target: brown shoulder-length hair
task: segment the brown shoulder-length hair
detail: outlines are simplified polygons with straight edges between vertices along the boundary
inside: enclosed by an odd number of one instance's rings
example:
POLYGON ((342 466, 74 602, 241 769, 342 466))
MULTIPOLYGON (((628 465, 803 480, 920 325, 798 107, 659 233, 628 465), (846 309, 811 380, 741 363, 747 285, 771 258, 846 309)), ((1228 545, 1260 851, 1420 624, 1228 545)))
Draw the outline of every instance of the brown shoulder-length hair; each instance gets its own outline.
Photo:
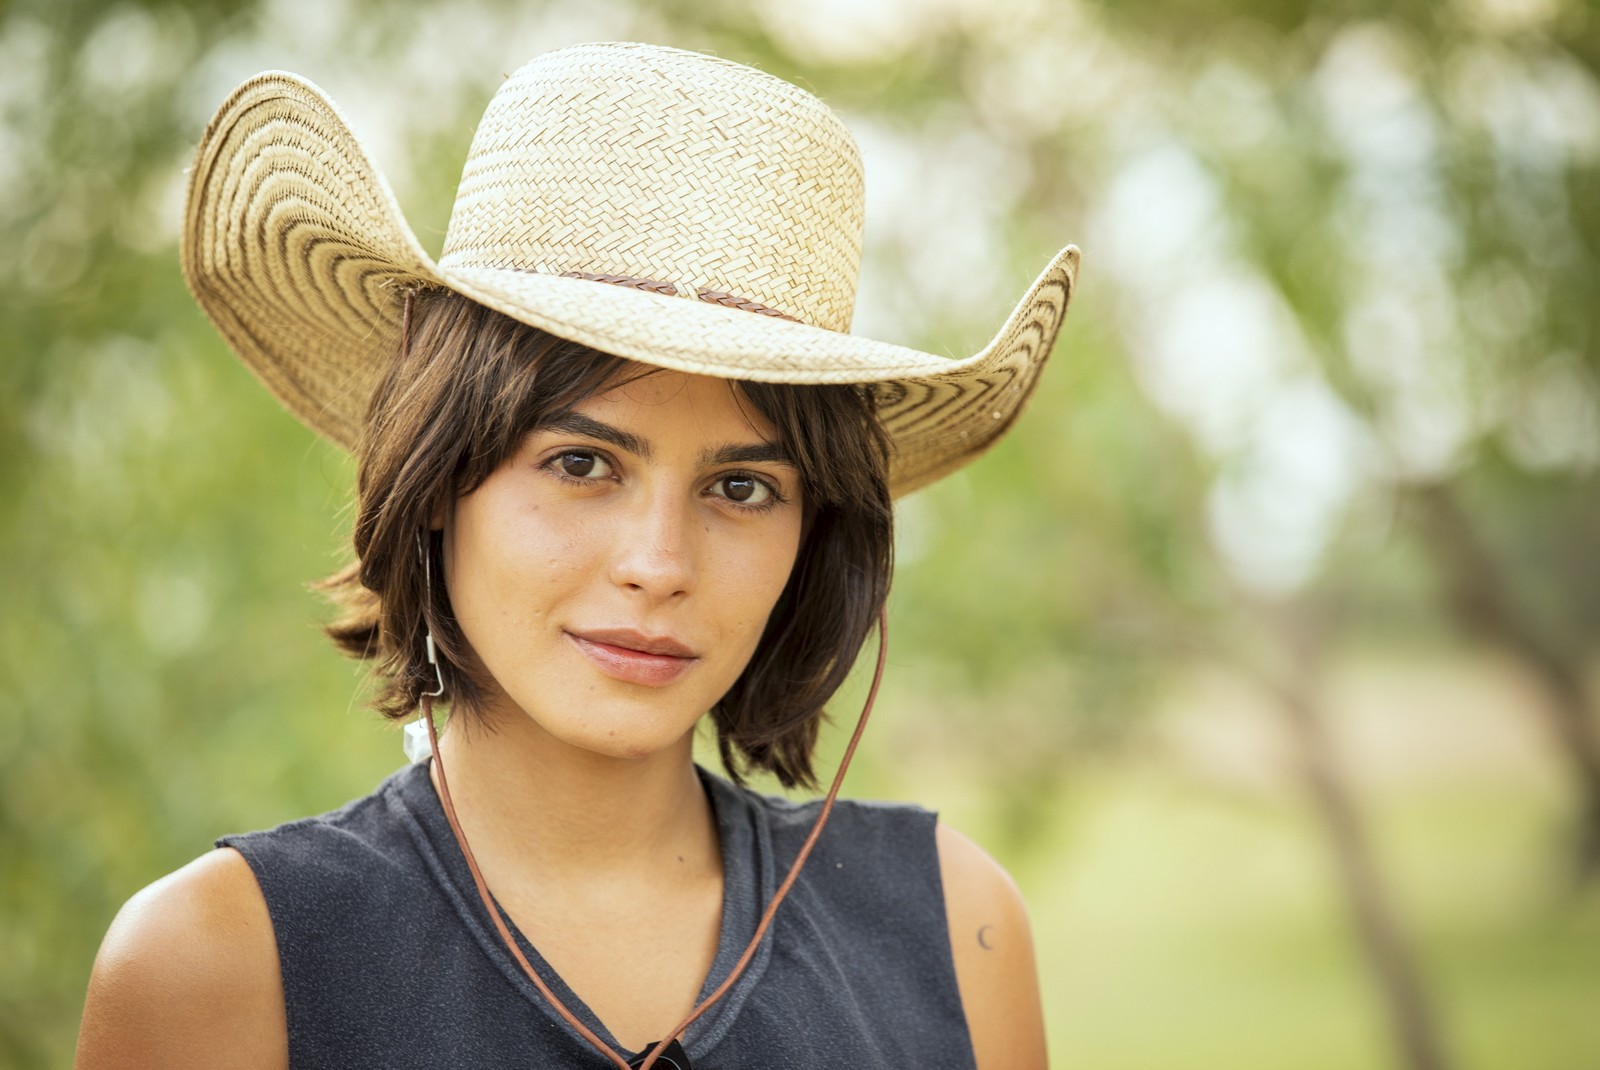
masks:
MULTIPOLYGON (((358 447, 358 500, 353 538, 356 562, 321 584, 343 611, 326 631, 346 653, 374 661, 379 686, 373 705, 390 719, 408 717, 437 683, 425 651, 425 634, 431 629, 453 718, 478 718, 489 681, 455 621, 442 577, 440 533, 430 530, 438 518, 451 516, 456 500, 474 490, 535 430, 629 372, 629 362, 527 326, 450 291, 423 291, 411 298, 408 335, 375 392, 358 447)), ((816 785, 812 757, 824 705, 843 681, 877 619, 887 595, 892 562, 892 511, 887 481, 888 445, 868 388, 854 385, 785 385, 741 382, 729 385, 773 426, 801 475, 806 520, 796 562, 748 666, 711 711, 724 764, 736 780, 751 771, 769 771, 786 787, 816 785)))

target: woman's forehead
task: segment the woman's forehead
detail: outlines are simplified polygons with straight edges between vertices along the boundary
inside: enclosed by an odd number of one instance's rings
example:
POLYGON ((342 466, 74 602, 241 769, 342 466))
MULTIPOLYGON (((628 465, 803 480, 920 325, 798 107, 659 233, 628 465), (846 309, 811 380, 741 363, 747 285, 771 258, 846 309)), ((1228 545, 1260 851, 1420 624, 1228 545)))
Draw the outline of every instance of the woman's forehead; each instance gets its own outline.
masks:
POLYGON ((660 368, 629 361, 625 363, 594 392, 571 406, 570 411, 621 426, 641 424, 688 435, 702 434, 723 441, 781 442, 781 432, 752 402, 737 381, 660 368))

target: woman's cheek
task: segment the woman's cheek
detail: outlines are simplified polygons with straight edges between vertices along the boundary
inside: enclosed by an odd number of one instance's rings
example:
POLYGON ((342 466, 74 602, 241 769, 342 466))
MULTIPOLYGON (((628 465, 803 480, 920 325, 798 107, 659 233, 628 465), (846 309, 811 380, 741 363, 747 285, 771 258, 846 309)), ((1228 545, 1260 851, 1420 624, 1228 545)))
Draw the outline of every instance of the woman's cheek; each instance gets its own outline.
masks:
POLYGON ((792 571, 797 552, 798 524, 794 531, 769 532, 764 538, 753 540, 738 557, 742 566, 736 573, 737 589, 752 621, 759 633, 786 586, 792 571))
POLYGON ((547 510, 530 507, 509 518, 503 530, 513 533, 512 537, 501 540, 504 570, 511 582, 533 582, 554 580, 591 571, 595 566, 601 544, 592 524, 576 511, 547 510))

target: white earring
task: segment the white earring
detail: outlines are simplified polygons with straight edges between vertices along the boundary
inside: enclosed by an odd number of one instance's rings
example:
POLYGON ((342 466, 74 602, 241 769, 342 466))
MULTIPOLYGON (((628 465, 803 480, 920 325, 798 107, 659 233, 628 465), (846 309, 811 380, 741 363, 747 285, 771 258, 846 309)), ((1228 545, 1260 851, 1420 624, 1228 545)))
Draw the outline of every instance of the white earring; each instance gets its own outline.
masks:
POLYGON ((403 730, 403 750, 409 762, 415 764, 425 761, 431 754, 431 745, 424 716, 419 714, 417 719, 406 724, 403 730))

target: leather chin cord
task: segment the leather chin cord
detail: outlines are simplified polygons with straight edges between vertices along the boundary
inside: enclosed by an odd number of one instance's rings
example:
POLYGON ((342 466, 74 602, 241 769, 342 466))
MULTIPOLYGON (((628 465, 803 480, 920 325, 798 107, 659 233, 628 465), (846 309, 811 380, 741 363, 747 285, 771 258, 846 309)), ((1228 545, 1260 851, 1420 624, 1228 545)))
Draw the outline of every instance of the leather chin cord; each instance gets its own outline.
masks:
MULTIPOLYGON (((752 938, 727 978, 664 1038, 652 1045, 636 1070, 650 1070, 679 1036, 727 993, 747 968, 773 921, 776 912, 790 890, 823 831, 878 694, 886 659, 886 612, 881 610, 878 621, 879 641, 875 670, 869 693, 834 778, 811 829, 782 883, 765 909, 752 938)), ((443 808, 458 845, 467 862, 480 898, 505 945, 539 992, 568 1024, 620 1070, 635 1070, 632 1065, 566 1008, 530 964, 510 933, 507 922, 490 893, 456 816, 438 746, 438 735, 432 715, 432 702, 427 700, 424 713, 443 808)))

